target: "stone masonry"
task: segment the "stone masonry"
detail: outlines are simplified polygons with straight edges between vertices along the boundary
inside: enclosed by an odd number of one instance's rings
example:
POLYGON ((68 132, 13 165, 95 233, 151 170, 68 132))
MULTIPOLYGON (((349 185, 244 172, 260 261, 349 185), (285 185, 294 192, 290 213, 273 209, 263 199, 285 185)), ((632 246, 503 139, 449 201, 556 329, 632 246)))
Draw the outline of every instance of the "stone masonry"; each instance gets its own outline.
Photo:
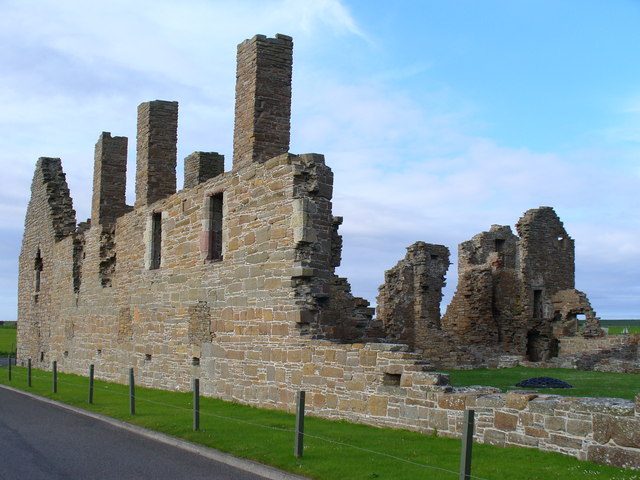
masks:
MULTIPOLYGON (((474 438, 480 442, 536 448, 640 470, 640 397, 634 402, 615 399, 574 399, 523 391, 504 394, 491 387, 452 388, 448 376, 432 371, 441 366, 500 365, 505 359, 549 361, 556 357, 581 362, 573 353, 592 345, 625 351, 630 366, 634 361, 626 344, 607 342, 585 295, 573 288, 573 243, 552 209, 544 207, 527 212, 518 224, 518 237, 507 227, 496 226, 460 246, 460 280, 454 300, 441 318, 440 303, 450 256, 447 247, 418 242, 408 248, 407 256, 387 274, 380 290, 378 318, 366 300, 352 296, 348 281, 334 274, 341 257, 342 240, 337 230, 343 219, 332 214, 333 175, 322 154, 289 154, 292 39, 281 34, 272 39, 259 35, 238 46, 233 168, 224 172, 224 157, 214 152, 196 152, 186 157, 184 188, 176 192, 177 102, 154 100, 138 107, 136 205, 125 205, 127 139, 103 132, 96 143, 91 219, 78 224, 60 159, 41 157, 36 164, 19 263, 18 362, 48 369, 54 359, 62 371, 85 374, 92 363, 99 378, 125 383, 130 366, 142 386, 187 391, 193 377, 199 378, 205 395, 262 407, 293 411, 296 391, 307 390, 307 409, 312 415, 455 437, 461 434, 463 409, 475 408, 479 417, 474 438), (578 314, 589 318, 583 332, 578 331, 578 314)), ((591 363, 603 366, 606 355, 591 363)))

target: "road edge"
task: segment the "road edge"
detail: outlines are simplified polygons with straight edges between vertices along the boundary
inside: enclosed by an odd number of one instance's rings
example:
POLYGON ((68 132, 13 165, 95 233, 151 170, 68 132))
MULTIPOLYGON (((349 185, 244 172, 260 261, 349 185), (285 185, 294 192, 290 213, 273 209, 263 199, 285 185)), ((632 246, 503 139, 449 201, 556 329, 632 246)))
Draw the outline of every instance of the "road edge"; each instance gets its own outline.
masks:
POLYGON ((45 403, 69 410, 82 415, 96 419, 114 426, 156 441, 193 453, 263 477, 269 480, 309 480, 308 478, 272 467, 253 460, 236 457, 230 454, 176 437, 152 430, 98 413, 87 410, 10 386, 0 383, 0 387, 45 403))

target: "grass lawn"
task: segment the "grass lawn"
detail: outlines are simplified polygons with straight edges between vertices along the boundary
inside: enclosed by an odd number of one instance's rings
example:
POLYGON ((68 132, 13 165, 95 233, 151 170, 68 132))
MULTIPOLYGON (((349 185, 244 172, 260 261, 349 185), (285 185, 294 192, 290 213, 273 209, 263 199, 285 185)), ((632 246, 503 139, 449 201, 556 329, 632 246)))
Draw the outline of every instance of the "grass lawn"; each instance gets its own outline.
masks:
POLYGON ((568 369, 551 369, 520 367, 492 370, 487 369, 465 370, 444 370, 443 372, 451 375, 451 383, 455 386, 462 386, 479 385, 499 387, 504 391, 521 388, 514 386, 520 381, 535 377, 553 377, 570 383, 575 388, 569 389, 536 389, 543 393, 557 394, 567 396, 612 397, 633 400, 636 394, 640 393, 640 375, 623 374, 587 371, 568 369))
POLYGON ((11 352, 15 352, 16 344, 16 334, 17 330, 15 322, 12 322, 8 324, 0 325, 0 356, 7 356, 11 350, 11 352))
MULTIPOLYGON (((192 431, 191 394, 136 388, 136 416, 128 414, 128 386, 96 381, 93 405, 87 403, 87 377, 59 373, 58 394, 51 393, 51 373, 33 370, 33 387, 27 387, 26 368, 12 368, 13 380, 9 383, 6 368, 0 368, 0 382, 114 417, 225 451, 237 456, 249 458, 309 477, 320 479, 391 479, 396 480, 426 478, 433 480, 454 480, 458 478, 460 441, 400 430, 384 429, 308 417, 305 421, 305 449, 303 458, 295 458, 293 454, 294 436, 294 416, 285 412, 259 409, 208 398, 201 398, 201 431, 192 431)), ((474 443, 472 474, 479 478, 494 480, 592 479, 623 480, 640 480, 640 472, 625 470, 579 461, 571 457, 521 448, 500 448, 474 443)))

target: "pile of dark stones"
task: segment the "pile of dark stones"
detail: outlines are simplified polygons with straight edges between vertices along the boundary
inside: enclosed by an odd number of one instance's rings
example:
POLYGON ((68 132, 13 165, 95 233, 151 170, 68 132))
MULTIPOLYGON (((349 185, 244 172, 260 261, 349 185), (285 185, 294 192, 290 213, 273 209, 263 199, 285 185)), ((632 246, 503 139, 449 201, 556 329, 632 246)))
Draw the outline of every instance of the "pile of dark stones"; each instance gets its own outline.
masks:
POLYGON ((571 384, 561 380, 549 377, 536 377, 530 379, 524 380, 516 384, 517 387, 534 388, 574 388, 571 384))

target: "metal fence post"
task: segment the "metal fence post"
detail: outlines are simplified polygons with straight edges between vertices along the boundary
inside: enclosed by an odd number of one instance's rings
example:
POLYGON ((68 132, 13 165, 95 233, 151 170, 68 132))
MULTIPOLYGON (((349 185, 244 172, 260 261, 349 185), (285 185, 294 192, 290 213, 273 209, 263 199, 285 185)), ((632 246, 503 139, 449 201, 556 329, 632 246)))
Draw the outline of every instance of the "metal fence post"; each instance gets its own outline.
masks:
POLYGON ((8 380, 11 381, 12 379, 11 362, 11 358, 10 353, 7 354, 8 366, 8 380))
POLYGON ((134 373, 134 369, 130 367, 129 372, 129 381, 130 403, 130 414, 133 415, 135 414, 135 390, 134 373))
POLYGON ((32 361, 30 357, 27 362, 28 372, 28 386, 31 387, 32 387, 32 361))
POLYGON ((470 480, 471 476, 472 446, 474 430, 474 410, 465 410, 464 415, 463 424, 462 443, 460 463, 460 473, 459 480, 470 480))
POLYGON ((297 407, 296 410, 295 443, 294 450, 294 455, 299 458, 303 456, 304 430, 305 391, 298 391, 296 398, 297 407))
POLYGON ((57 393, 57 361, 53 361, 52 366, 52 389, 53 393, 57 393))
POLYGON ((93 403, 93 399, 94 379, 94 364, 90 364, 89 371, 89 382, 88 399, 88 403, 91 404, 93 403))
POLYGON ((195 378, 193 380, 193 430, 198 431, 200 427, 200 410, 199 379, 195 378))

